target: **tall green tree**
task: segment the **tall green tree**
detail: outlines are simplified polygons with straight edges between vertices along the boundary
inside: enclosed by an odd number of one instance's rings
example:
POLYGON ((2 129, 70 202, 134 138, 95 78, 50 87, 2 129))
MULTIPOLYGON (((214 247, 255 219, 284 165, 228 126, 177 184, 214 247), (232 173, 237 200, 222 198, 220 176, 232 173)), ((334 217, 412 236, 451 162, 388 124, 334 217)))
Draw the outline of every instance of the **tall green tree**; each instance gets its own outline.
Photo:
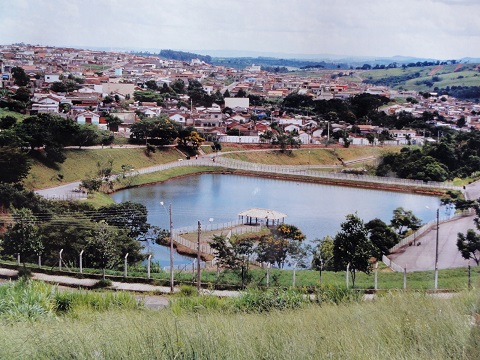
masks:
MULTIPOLYGON (((457 234, 457 247, 461 254, 464 259, 470 259, 474 260, 477 265, 480 265, 480 235, 473 229, 468 229, 466 234, 460 233, 457 234)), ((477 202, 474 206, 476 214, 474 221, 476 229, 480 231, 480 207, 477 202)))
MULTIPOLYGON (((259 241, 256 249, 257 257, 257 261, 264 262, 272 264, 276 264, 279 268, 283 268, 287 263, 298 262, 306 250, 302 246, 302 242, 305 238, 305 236, 296 226, 287 224, 282 224, 271 230, 271 234, 262 236, 259 241)), ((303 266, 303 264, 298 264, 299 266, 303 266)))
POLYGON ((328 270, 333 271, 334 269, 333 257, 334 241, 330 236, 326 236, 322 239, 313 241, 317 244, 313 249, 312 268, 320 271, 324 270, 328 270))
POLYGON ((365 224, 365 227, 368 231, 368 235, 370 240, 375 247, 374 255, 378 260, 382 260, 382 255, 388 255, 390 249, 398 243, 399 237, 397 233, 393 229, 380 219, 376 218, 365 224))
POLYGON ((466 234, 458 233, 457 238, 457 247, 461 254, 464 259, 470 259, 474 260, 477 266, 480 265, 480 235, 472 229, 468 229, 466 234))
POLYGON ((102 269, 103 279, 105 279, 105 272, 107 268, 112 268, 119 260, 122 254, 117 246, 115 246, 114 240, 118 233, 116 228, 111 227, 105 222, 101 222, 96 225, 92 235, 88 238, 87 243, 86 255, 88 263, 95 267, 102 269))
POLYGON ((179 130, 181 129, 181 125, 172 121, 165 116, 155 117, 156 118, 143 119, 135 123, 130 126, 132 135, 132 138, 140 142, 148 142, 160 145, 168 145, 173 143, 175 139, 177 139, 179 130))
POLYGON ((11 255, 19 254, 24 264, 28 260, 32 260, 35 256, 39 256, 43 251, 43 245, 41 237, 38 230, 37 221, 31 210, 23 208, 24 209, 14 209, 12 213, 13 223, 7 226, 7 231, 4 235, 3 244, 4 253, 11 255))
POLYGON ((254 240, 249 238, 235 238, 227 239, 227 237, 223 235, 221 236, 215 235, 212 239, 210 243, 211 248, 215 251, 219 266, 225 268, 240 272, 240 275, 243 288, 245 286, 249 278, 249 270, 250 258, 254 253, 254 240))
POLYGON ((420 219, 415 216, 411 210, 406 210, 402 207, 397 207, 393 212, 393 216, 391 220, 391 227, 395 229, 400 237, 403 237, 409 230, 414 231, 420 228, 422 223, 420 219))
POLYGON ((1 118, 0 119, 0 129, 4 130, 12 128, 17 122, 17 119, 13 116, 6 115, 1 118))
POLYGON ((24 152, 17 148, 13 147, 0 147, 0 182, 11 183, 18 183, 27 177, 31 167, 31 163, 29 157, 24 152))
POLYGON ((27 86, 29 83, 30 79, 23 68, 21 67, 16 66, 11 69, 11 73, 14 80, 14 83, 19 86, 27 86))
POLYGON ((368 237, 368 232, 362 220, 355 214, 350 214, 346 216, 346 221, 341 224, 341 231, 335 235, 334 240, 333 258, 334 266, 336 271, 344 271, 348 268, 351 275, 352 285, 355 286, 356 272, 359 271, 369 273, 372 267, 370 260, 374 253, 375 249, 368 237))

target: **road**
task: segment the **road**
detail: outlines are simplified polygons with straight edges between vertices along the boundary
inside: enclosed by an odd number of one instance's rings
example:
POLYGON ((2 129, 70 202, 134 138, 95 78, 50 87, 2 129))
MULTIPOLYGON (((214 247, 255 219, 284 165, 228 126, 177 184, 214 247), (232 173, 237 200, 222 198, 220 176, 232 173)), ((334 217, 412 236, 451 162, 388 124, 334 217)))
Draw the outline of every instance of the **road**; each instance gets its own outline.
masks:
MULTIPOLYGON (((406 268, 408 272, 415 271, 433 270, 435 268, 436 228, 435 224, 432 229, 416 240, 416 245, 403 247, 393 254, 388 256, 392 261, 403 268, 406 268)), ((456 246, 457 236, 457 232, 466 232, 467 229, 474 228, 473 216, 469 216, 440 224, 438 234, 439 242, 438 251, 439 255, 438 260, 438 268, 440 269, 464 267, 468 266, 468 261, 462 257, 456 246)))
MULTIPOLYGON (((474 217, 473 215, 440 224, 438 235, 438 268, 440 269, 464 267, 468 266, 468 261, 462 257, 456 246, 457 236, 459 232, 465 233, 469 229, 475 229, 474 217)), ((433 226, 431 230, 426 233, 416 240, 416 244, 420 243, 420 245, 411 246, 407 246, 388 256, 393 262, 403 268, 407 267, 407 271, 412 271, 433 270, 435 266, 436 238, 437 235, 436 226, 433 226)), ((480 198, 480 180, 466 186, 466 198, 471 200, 480 198)), ((474 261, 470 263, 474 266, 474 261)))

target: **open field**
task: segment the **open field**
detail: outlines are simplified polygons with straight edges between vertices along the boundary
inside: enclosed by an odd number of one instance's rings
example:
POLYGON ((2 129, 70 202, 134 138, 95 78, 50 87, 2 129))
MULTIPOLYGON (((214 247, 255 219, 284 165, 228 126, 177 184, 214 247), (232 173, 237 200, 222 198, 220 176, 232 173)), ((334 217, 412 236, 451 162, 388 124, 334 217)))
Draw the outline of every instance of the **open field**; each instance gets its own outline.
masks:
POLYGON ((193 306, 195 298, 185 298, 184 303, 193 303, 190 309, 176 306, 162 311, 143 310, 79 311, 62 316, 48 317, 35 321, 1 321, 0 332, 1 357, 7 359, 198 359, 400 359, 478 359, 480 335, 479 326, 472 325, 479 310, 478 291, 464 292, 448 300, 418 293, 390 293, 371 302, 342 302, 338 304, 305 305, 296 310, 261 312, 232 312, 225 309, 227 302, 214 298, 206 299, 197 306, 193 306))
POLYGON ((377 70, 363 71, 358 73, 363 79, 376 80, 385 79, 386 81, 390 80, 390 84, 393 88, 397 88, 401 87, 405 89, 421 91, 431 90, 435 87, 444 88, 448 86, 480 86, 480 73, 476 68, 478 64, 461 64, 463 67, 457 67, 457 65, 450 65, 422 67, 411 67, 404 69, 400 67, 392 69, 377 70), (438 77, 439 81, 435 81, 433 87, 430 88, 424 84, 417 83, 428 80, 431 81, 433 76, 438 77), (400 77, 409 76, 418 73, 415 78, 408 80, 401 80, 400 77), (394 77, 398 77, 396 81, 392 82, 394 77))

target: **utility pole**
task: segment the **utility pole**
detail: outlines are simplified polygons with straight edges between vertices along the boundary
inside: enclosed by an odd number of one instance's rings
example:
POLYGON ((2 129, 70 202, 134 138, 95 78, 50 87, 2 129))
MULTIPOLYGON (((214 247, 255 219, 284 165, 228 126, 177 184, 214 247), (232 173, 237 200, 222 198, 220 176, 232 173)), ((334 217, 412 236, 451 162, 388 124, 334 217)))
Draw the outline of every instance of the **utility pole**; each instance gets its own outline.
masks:
POLYGON ((169 224, 170 244, 170 292, 174 294, 174 278, 173 259, 173 250, 174 252, 173 243, 173 232, 172 211, 172 203, 170 203, 169 210, 169 224))
POLYGON ((200 254, 200 243, 201 227, 201 223, 199 219, 198 221, 198 226, 197 245, 197 293, 200 294, 201 284, 201 272, 200 259, 201 261, 200 254))
POLYGON ((439 244, 439 208, 437 208, 436 217, 437 226, 436 237, 435 259, 435 272, 434 289, 437 290, 438 288, 438 254, 439 248, 438 250, 439 244))

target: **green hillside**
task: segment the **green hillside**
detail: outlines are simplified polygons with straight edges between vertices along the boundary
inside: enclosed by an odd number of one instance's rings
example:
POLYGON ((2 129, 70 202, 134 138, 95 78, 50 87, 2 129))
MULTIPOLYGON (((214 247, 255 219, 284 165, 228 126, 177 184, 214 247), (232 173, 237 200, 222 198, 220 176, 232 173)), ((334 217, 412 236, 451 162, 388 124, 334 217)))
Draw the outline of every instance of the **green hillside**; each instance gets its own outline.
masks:
POLYGON ((29 175, 25 181, 25 186, 30 189, 35 189, 59 185, 66 183, 83 179, 91 176, 95 176, 98 169, 97 164, 104 164, 112 160, 113 173, 121 173, 122 169, 122 165, 130 165, 136 169, 158 165, 174 161, 179 158, 179 153, 173 149, 159 150, 147 156, 143 148, 107 148, 103 149, 70 149, 66 151, 66 160, 56 168, 49 167, 35 159, 29 175))
POLYGON ((364 81, 371 84, 389 86, 395 89, 401 89, 421 91, 432 91, 436 88, 443 88, 455 86, 480 86, 480 64, 450 64, 446 65, 419 67, 408 67, 404 68, 400 67, 390 69, 372 70, 360 72, 359 74, 364 81))

